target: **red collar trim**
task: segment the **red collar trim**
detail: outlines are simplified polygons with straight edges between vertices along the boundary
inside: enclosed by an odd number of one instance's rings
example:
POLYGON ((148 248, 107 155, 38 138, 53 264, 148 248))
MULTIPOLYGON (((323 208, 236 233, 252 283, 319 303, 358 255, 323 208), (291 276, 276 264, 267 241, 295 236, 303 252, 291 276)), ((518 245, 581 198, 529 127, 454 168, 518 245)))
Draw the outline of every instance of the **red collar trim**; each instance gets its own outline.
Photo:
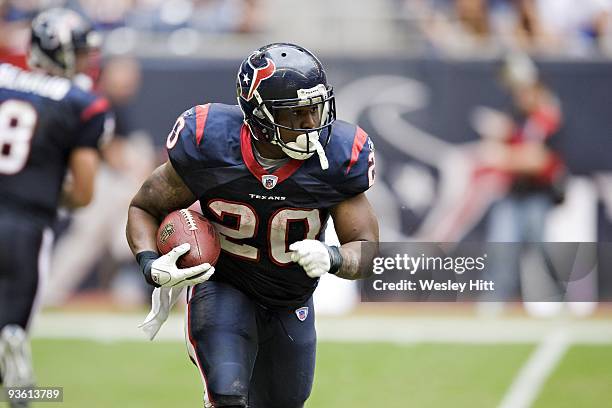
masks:
POLYGON ((255 158, 251 141, 251 135, 247 126, 243 124, 240 137, 241 141, 241 150, 243 159, 250 172, 257 178, 260 183, 262 183, 262 176, 267 175, 273 175, 278 177, 277 184, 280 183, 291 176, 302 165, 304 161, 300 160, 292 159, 282 166, 271 173, 264 169, 255 158))

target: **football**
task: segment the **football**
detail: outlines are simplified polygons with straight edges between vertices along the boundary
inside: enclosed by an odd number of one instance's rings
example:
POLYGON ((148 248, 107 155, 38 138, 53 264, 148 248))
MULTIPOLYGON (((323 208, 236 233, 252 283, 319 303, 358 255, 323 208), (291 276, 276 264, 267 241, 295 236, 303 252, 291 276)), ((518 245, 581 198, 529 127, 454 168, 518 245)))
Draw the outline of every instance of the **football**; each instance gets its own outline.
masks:
POLYGON ((157 245, 158 249, 162 254, 166 254, 175 247, 188 242, 191 246, 189 251, 178 259, 177 264, 178 268, 185 268, 204 263, 215 265, 220 253, 220 242, 218 234, 213 224, 201 214, 195 211, 188 209, 181 209, 168 214, 161 223, 157 233, 157 245))

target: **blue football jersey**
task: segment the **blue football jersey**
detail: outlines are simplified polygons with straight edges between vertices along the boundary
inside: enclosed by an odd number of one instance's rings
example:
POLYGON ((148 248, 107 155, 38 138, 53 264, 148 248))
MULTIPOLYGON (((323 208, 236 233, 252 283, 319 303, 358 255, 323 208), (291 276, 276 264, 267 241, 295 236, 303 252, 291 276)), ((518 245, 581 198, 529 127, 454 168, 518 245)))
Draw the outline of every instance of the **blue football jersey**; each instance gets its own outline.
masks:
POLYGON ((366 133, 357 126, 339 120, 333 124, 331 139, 325 150, 330 169, 322 170, 316 155, 305 161, 291 159, 281 167, 271 172, 266 171, 255 158, 251 136, 238 106, 208 104, 195 106, 179 117, 167 140, 169 158, 174 168, 199 201, 204 215, 215 223, 220 234, 222 251, 212 279, 232 284, 267 307, 293 307, 304 303, 311 295, 319 280, 309 278, 300 266, 291 261, 289 244, 305 239, 321 239, 332 206, 369 189, 374 177, 374 147, 366 133))
POLYGON ((25 215, 34 220, 47 225, 54 219, 71 151, 78 147, 97 148, 103 134, 104 124, 108 116, 108 101, 74 86, 67 79, 24 71, 9 64, 0 64, 0 209, 25 215))

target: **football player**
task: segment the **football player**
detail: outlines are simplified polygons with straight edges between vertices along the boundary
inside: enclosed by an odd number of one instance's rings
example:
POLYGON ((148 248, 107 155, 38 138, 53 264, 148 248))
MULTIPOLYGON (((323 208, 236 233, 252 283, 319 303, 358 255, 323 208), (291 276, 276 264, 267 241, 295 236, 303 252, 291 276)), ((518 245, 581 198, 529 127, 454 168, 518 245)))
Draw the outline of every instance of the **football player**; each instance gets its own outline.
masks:
POLYGON ((167 137, 168 161, 153 172, 130 204, 127 228, 127 238, 147 281, 155 286, 163 276, 164 286, 188 286, 187 346, 192 359, 199 369, 205 391, 205 407, 295 408, 303 406, 311 391, 314 371, 316 339, 312 295, 321 276, 328 273, 344 279, 364 278, 378 242, 378 222, 364 193, 374 182, 374 147, 367 134, 357 126, 336 119, 334 95, 320 61, 308 50, 293 44, 277 43, 262 47, 243 60, 237 75, 237 106, 212 103, 193 107, 179 117, 167 137), (198 200, 204 215, 215 222, 221 239, 222 253, 215 267, 205 264, 186 270, 176 269, 175 260, 189 248, 183 245, 160 257, 156 249, 156 232, 161 219, 171 211, 189 206, 198 200), (341 246, 329 246, 323 243, 323 233, 331 215, 341 246))
POLYGON ((0 342, 0 372, 5 387, 31 386, 34 381, 27 335, 27 330, 41 278, 46 270, 52 238, 48 227, 55 217, 58 205, 73 207, 84 206, 91 200, 94 176, 98 163, 98 147, 103 137, 105 126, 109 119, 106 100, 73 86, 71 79, 77 72, 88 65, 90 52, 98 46, 98 38, 87 22, 75 12, 63 9, 51 9, 40 14, 33 20, 29 63, 34 72, 28 72, 9 64, 0 64, 0 232, 0 342), (70 174, 69 180, 65 180, 68 170, 70 174))

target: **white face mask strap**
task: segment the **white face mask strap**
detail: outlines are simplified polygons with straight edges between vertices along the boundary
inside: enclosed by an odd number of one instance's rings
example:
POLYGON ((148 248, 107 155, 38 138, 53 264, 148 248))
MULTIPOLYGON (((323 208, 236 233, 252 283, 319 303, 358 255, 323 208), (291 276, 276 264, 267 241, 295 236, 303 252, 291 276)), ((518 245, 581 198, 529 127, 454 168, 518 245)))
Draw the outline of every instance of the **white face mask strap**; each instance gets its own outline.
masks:
POLYGON ((323 147, 319 141, 320 140, 316 140, 314 143, 317 154, 318 155, 321 167, 323 170, 327 170, 329 167, 328 159, 326 157, 323 147))

